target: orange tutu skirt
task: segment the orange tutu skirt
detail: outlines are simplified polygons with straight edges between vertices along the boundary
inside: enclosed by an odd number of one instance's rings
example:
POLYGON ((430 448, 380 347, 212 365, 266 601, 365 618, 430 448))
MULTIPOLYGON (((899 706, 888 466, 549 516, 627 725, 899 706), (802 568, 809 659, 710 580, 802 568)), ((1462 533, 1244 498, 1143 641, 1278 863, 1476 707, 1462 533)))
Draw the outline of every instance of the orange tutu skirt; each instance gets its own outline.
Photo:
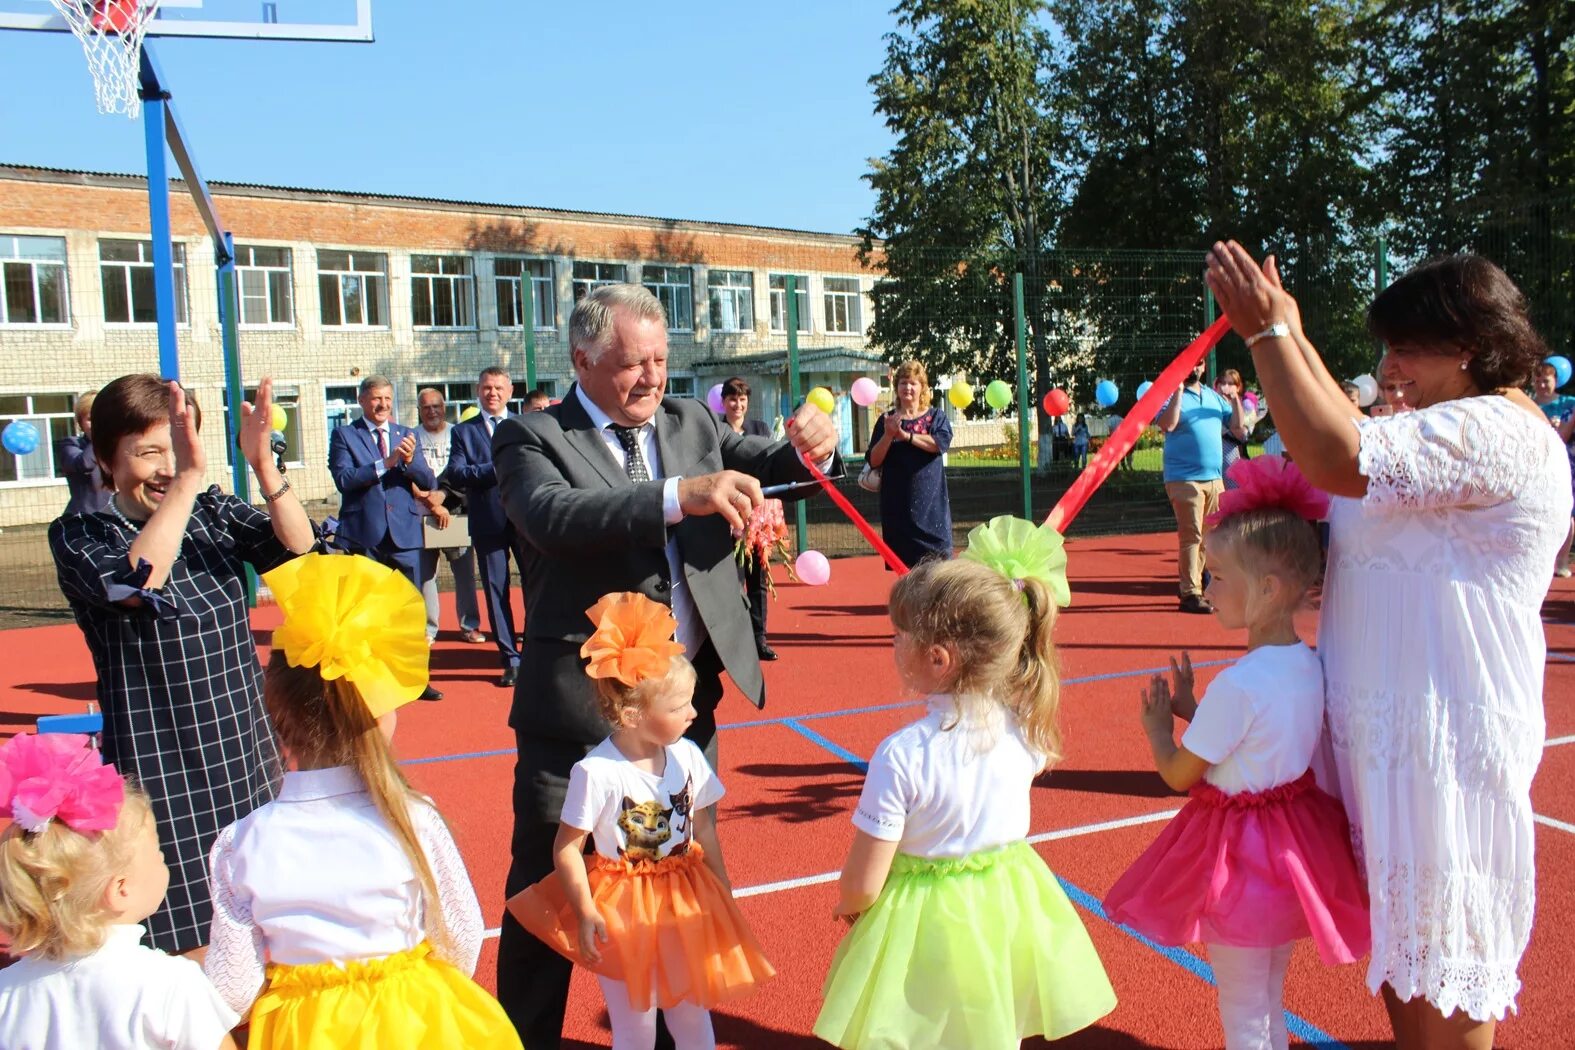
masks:
POLYGON ((508 911, 526 929, 569 959, 604 977, 626 982, 634 1009, 668 1008, 686 1001, 708 1008, 751 991, 775 974, 726 887, 709 868, 699 845, 691 843, 685 853, 655 861, 610 860, 599 855, 586 858, 590 887, 599 912, 608 929, 608 942, 601 946, 601 961, 592 965, 579 954, 578 920, 555 873, 507 900, 508 911))

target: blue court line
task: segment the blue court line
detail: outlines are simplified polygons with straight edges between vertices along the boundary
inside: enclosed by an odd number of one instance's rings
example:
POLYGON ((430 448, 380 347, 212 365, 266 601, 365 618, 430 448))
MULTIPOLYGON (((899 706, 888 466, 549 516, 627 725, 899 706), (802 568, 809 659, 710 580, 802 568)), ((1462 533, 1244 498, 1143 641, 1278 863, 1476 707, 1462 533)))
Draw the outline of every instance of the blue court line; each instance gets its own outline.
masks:
POLYGON ((791 718, 781 722, 802 736, 858 769, 862 773, 867 772, 868 764, 852 752, 842 747, 810 728, 791 718))
MULTIPOLYGON (((924 701, 912 700, 868 706, 718 725, 718 730, 733 730, 771 726, 786 726, 803 735, 864 770, 867 764, 850 753, 841 751, 835 744, 818 734, 813 734, 800 724, 806 721, 859 715, 920 706, 924 701)), ((408 766, 460 760, 498 757, 515 754, 514 747, 449 755, 442 755, 406 760, 399 764, 408 766)), ((1064 679, 1061 684, 1066 686, 1168 673, 1169 666, 1164 667, 1108 673, 1064 679)), ((1194 669, 1224 665, 1235 661, 1227 659, 1194 663, 1194 669)))

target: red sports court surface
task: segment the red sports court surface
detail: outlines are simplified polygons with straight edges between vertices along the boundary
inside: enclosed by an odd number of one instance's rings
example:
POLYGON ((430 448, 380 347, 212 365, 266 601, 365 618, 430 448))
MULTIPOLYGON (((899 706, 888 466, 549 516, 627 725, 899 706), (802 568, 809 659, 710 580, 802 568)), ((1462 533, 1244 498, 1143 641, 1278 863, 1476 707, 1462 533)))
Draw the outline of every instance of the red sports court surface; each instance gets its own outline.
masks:
MULTIPOLYGON (((716 1012, 719 1042, 743 1050, 770 1050, 822 1046, 811 1034, 820 986, 842 928, 831 916, 835 876, 852 834, 847 817, 861 785, 860 766, 882 737, 917 715, 897 690, 884 607, 891 576, 871 557, 836 561, 827 587, 781 584, 770 614, 771 642, 783 658, 765 669, 771 701, 758 712, 731 689, 721 708, 721 773, 729 792, 720 805, 721 836, 736 892, 781 975, 759 994, 716 1012)), ((1138 687, 1182 647, 1191 651, 1203 685, 1221 663, 1240 655, 1242 639, 1218 629, 1211 618, 1175 612, 1173 537, 1156 535, 1070 542, 1074 604, 1056 628, 1065 679, 1066 760, 1035 785, 1032 830, 1038 848, 1077 904, 1121 1000, 1114 1014, 1060 1046, 1214 1048, 1223 1043, 1202 951, 1156 948, 1102 918, 1097 901, 1182 802, 1155 775, 1136 715, 1138 687)), ((403 708, 396 745, 416 786, 432 795, 453 827, 492 928, 499 920, 508 854, 512 740, 493 647, 450 642, 448 631, 434 652, 434 682, 447 699, 403 708)), ((1557 579, 1544 610, 1550 647, 1546 695, 1548 742, 1534 789, 1539 869, 1536 927, 1522 969, 1521 1013, 1499 1026, 1498 1046, 1530 1050, 1569 1045, 1575 1009, 1557 972, 1575 957, 1575 583, 1557 579)), ((92 694, 92 666, 74 625, 4 632, 5 672, 0 684, 0 734, 20 730, 40 714, 80 710, 92 694)), ((1381 1005, 1364 990, 1362 964, 1326 969, 1304 943, 1294 958, 1286 987, 1293 1037, 1328 1046, 1382 1046, 1388 1033, 1381 1005)), ((605 1047, 610 1043, 595 982, 579 973, 570 1003, 566 1047, 605 1047)), ((496 941, 489 939, 477 977, 491 987, 496 941)), ((264 641, 278 614, 262 608, 255 619, 264 641)))

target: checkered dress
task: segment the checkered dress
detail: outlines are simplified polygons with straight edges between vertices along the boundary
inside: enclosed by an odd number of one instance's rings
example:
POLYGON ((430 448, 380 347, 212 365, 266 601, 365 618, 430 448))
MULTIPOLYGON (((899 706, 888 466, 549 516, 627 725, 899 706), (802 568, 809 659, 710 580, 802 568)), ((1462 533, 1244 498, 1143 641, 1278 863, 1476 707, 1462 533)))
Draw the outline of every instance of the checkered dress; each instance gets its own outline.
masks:
POLYGON ((66 515, 50 525, 49 538, 60 584, 91 651, 98 678, 97 691, 104 718, 103 753, 122 773, 131 775, 150 796, 172 881, 164 905, 145 922, 153 947, 180 953, 208 942, 212 912, 206 863, 219 831, 273 797, 283 774, 278 749, 262 703, 262 673, 246 607, 243 562, 265 572, 293 556, 274 535, 268 514, 214 487, 197 497, 178 558, 162 589, 144 589, 151 566, 132 567, 127 553, 141 526, 124 519, 113 506, 92 515, 66 515), (144 604, 131 608, 117 603, 137 595, 144 604))

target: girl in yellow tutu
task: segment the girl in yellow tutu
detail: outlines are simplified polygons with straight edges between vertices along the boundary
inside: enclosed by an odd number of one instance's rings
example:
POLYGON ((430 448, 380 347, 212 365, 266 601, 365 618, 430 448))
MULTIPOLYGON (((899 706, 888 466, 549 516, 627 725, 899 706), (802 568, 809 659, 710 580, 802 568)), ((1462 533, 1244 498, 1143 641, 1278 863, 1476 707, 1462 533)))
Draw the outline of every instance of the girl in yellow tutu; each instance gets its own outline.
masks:
POLYGON ((957 560, 925 562, 895 583, 888 606, 895 629, 895 660, 904 688, 928 700, 927 715, 884 740, 873 755, 853 820, 857 835, 843 870, 836 914, 854 923, 834 957, 814 1034, 843 1048, 1006 1050, 1032 1034, 1056 1039, 1088 1026, 1114 1009, 1116 998, 1085 930, 1058 882, 1027 841, 1031 782, 1058 756, 1058 681, 1051 633, 1057 606, 1069 603, 1060 535, 1022 520, 1000 517, 970 533, 968 551, 957 560))
POLYGON ((251 1018, 251 1050, 405 1050, 468 1047, 519 1048, 521 1043, 497 1002, 471 980, 484 930, 477 899, 447 826, 430 801, 413 790, 395 765, 388 745, 397 707, 419 696, 428 681, 425 609, 421 595, 400 573, 363 557, 307 554, 263 576, 285 616, 275 635, 263 693, 270 718, 294 764, 276 798, 221 832, 211 855, 214 916, 205 970, 232 1007, 251 1018))
POLYGON ((656 1038, 656 1008, 661 1008, 678 1050, 710 1050, 715 1047, 709 1007, 749 991, 774 973, 734 903, 716 832, 714 808, 724 789, 699 748, 682 735, 695 718, 692 697, 696 674, 673 638, 676 625, 669 609, 639 594, 622 593, 605 596, 587 612, 598 628, 581 649, 613 733, 572 769, 555 846, 555 874, 510 899, 507 906, 521 925, 567 957, 596 973, 605 995, 615 1050, 650 1050, 656 1038), (590 836, 596 851, 587 859, 583 849, 590 836))

